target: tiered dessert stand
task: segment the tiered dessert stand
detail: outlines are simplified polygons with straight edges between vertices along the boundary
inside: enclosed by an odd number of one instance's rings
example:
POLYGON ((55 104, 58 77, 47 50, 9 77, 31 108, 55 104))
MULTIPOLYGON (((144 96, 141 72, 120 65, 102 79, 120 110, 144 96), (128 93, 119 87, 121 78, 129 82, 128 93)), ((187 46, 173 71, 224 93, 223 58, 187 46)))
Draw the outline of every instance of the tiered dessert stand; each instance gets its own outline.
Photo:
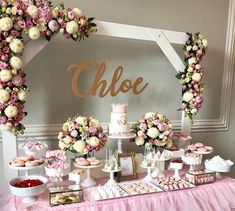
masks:
POLYGON ((25 172, 25 176, 29 176, 30 174, 30 170, 40 169, 44 167, 44 163, 42 164, 37 166, 23 167, 17 167, 9 164, 9 167, 12 169, 19 171, 25 172))
POLYGON ((88 187, 93 186, 97 183, 96 182, 92 177, 91 174, 91 170, 102 166, 103 164, 98 165, 94 166, 81 166, 75 163, 74 162, 74 166, 81 169, 85 169, 86 171, 86 178, 82 181, 81 185, 84 187, 88 187))
POLYGON ((139 166, 142 168, 148 169, 147 170, 147 174, 143 179, 143 180, 148 181, 152 181, 153 179, 152 174, 151 176, 151 171, 152 169, 156 169, 155 165, 154 167, 148 166, 148 167, 141 165, 139 166))

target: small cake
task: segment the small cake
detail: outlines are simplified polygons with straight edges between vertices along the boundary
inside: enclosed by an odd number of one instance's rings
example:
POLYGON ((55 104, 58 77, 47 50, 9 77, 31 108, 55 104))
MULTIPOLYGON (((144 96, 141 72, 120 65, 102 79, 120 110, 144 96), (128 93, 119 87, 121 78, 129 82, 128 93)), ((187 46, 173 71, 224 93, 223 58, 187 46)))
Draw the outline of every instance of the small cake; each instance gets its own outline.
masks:
POLYGON ((197 165, 201 164, 202 160, 202 156, 198 154, 191 153, 187 153, 186 155, 181 157, 184 162, 189 165, 197 165))
POLYGON ((90 164, 92 166, 96 166, 101 164, 101 161, 98 159, 94 157, 90 157, 92 158, 87 158, 87 160, 90 164))
POLYGON ((32 156, 26 156, 24 157, 17 157, 10 161, 10 165, 17 167, 27 167, 38 166, 44 163, 44 160, 36 158, 32 156))
POLYGON ((76 158, 75 161, 78 166, 89 166, 90 164, 90 163, 87 159, 80 157, 82 158, 78 157, 80 158, 76 158))

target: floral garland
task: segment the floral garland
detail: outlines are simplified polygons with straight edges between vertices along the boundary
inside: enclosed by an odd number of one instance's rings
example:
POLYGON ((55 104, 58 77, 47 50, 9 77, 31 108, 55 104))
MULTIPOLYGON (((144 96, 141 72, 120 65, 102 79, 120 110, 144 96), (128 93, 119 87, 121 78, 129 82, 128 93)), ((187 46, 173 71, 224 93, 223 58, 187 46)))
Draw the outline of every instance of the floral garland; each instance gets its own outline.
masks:
POLYGON ((188 33, 189 37, 184 47, 185 63, 186 67, 184 72, 178 73, 176 77, 181 80, 182 90, 182 95, 183 97, 181 110, 185 111, 185 116, 189 118, 192 124, 193 122, 193 116, 197 114, 202 105, 203 99, 203 83, 201 82, 204 74, 204 70, 200 64, 201 61, 207 49, 208 43, 201 33, 188 33))
POLYGON ((136 145, 141 146, 145 146, 149 148, 154 147, 171 147, 172 145, 172 141, 173 133, 172 126, 169 120, 163 115, 159 113, 155 112, 148 112, 142 117, 138 120, 136 127, 136 136, 135 141, 136 145))
POLYGON ((103 129, 99 121, 90 117, 83 117, 79 115, 74 116, 76 117, 70 118, 63 125, 63 131, 59 133, 58 137, 59 141, 59 148, 63 150, 68 151, 74 152, 76 153, 87 154, 92 151, 98 151, 102 148, 103 148, 107 140, 107 136, 103 133, 103 129))
POLYGON ((50 1, 46 0, 2 0, 2 3, 0 7, 0 130, 9 130, 16 134, 23 133, 24 129, 24 126, 21 122, 27 113, 23 111, 24 109, 24 104, 29 90, 25 84, 25 79, 26 75, 22 69, 23 65, 21 58, 24 47, 23 35, 24 33, 28 35, 30 39, 35 40, 43 36, 49 41, 53 35, 60 32, 67 38, 71 38, 76 41, 81 40, 88 36, 92 33, 96 32, 96 24, 93 22, 94 18, 87 18, 78 7, 73 9, 69 8, 65 9, 62 3, 60 6, 54 7, 50 1))

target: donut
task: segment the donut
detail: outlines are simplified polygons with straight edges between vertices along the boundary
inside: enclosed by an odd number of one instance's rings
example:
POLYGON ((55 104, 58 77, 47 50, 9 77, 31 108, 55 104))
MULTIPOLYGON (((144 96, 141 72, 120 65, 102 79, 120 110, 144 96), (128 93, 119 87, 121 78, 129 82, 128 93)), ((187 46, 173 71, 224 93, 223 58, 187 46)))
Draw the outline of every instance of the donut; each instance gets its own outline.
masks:
POLYGON ((87 158, 88 163, 89 162, 91 166, 95 166, 100 164, 101 163, 100 160, 96 159, 98 158, 93 157, 91 158, 87 158))
POLYGON ((195 146, 198 148, 200 148, 204 147, 204 144, 200 143, 196 143, 195 146))
POLYGON ((25 166, 25 162, 22 160, 17 159, 10 161, 10 165, 17 167, 24 167, 25 166))
POLYGON ((197 149, 197 151, 202 152, 207 152, 207 149, 205 147, 201 147, 197 149))
POLYGON ((34 161, 27 161, 25 162, 25 166, 28 167, 37 166, 41 164, 36 160, 32 160, 34 161))
POLYGON ((205 148, 209 151, 213 151, 213 147, 209 146, 205 146, 205 148))
POLYGON ((76 158, 75 161, 79 166, 89 166, 90 164, 90 163, 87 159, 83 158, 76 158))

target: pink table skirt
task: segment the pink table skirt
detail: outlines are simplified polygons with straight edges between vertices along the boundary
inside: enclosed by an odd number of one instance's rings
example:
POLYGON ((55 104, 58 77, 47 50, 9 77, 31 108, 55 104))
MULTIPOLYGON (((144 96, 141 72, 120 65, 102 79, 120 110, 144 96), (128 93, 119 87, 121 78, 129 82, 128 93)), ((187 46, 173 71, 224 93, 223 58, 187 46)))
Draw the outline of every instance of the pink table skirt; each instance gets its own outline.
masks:
POLYGON ((28 208, 23 208, 21 202, 21 198, 12 196, 9 189, 6 185, 0 192, 0 211, 30 210, 35 211, 64 211, 68 210, 79 211, 140 211, 148 211, 155 210, 164 211, 226 211, 235 210, 235 180, 227 177, 226 177, 213 183, 199 186, 195 188, 183 190, 167 192, 154 193, 146 195, 142 195, 129 197, 112 200, 108 200, 96 202, 85 201, 85 202, 77 204, 63 205, 52 207, 48 204, 48 193, 46 192, 40 195, 38 201, 28 208))

